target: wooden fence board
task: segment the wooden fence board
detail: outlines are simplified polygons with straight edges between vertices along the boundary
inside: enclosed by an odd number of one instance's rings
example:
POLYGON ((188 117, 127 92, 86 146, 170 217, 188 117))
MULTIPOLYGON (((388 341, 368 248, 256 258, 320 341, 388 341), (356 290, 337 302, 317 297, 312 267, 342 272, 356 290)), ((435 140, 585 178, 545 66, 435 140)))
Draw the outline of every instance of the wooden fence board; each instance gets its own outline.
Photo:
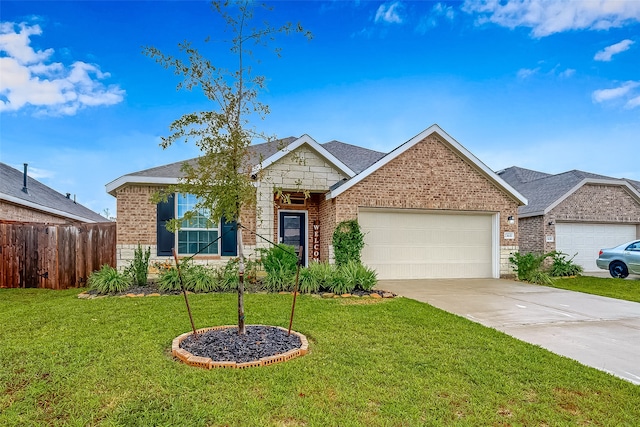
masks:
POLYGON ((53 289, 64 289, 85 286, 89 275, 105 264, 116 267, 116 223, 105 223, 70 225, 57 225, 34 223, 25 223, 9 221, 0 221, 0 287, 11 288, 35 287, 53 289))

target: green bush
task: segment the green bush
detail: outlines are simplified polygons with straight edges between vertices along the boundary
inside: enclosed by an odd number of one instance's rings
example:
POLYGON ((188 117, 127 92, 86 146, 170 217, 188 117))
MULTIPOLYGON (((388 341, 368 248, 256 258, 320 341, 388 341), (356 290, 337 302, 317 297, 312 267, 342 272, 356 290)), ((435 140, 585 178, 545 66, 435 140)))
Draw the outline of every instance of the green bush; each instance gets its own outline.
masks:
POLYGON ((339 266, 345 265, 350 261, 361 262, 361 252, 364 246, 364 236, 356 219, 340 222, 335 229, 332 238, 332 242, 334 249, 335 262, 339 266))
POLYGON ((261 262, 265 272, 266 276, 263 281, 263 286, 266 290, 274 292, 292 290, 294 282, 298 259, 295 254, 295 250, 294 246, 281 244, 267 249, 258 249, 261 256, 261 262))
POLYGON ((553 284, 553 282, 550 276, 547 272, 540 270, 536 270, 531 273, 527 281, 531 283, 535 283, 541 285, 549 285, 553 284))
POLYGON ((124 273, 130 276, 134 285, 139 286, 146 286, 147 284, 149 264, 150 254, 151 248, 149 247, 144 251, 139 243, 138 246, 134 252, 134 259, 126 269, 124 273))
POLYGON ((345 276, 342 267, 335 270, 333 275, 331 284, 329 289, 331 293, 340 294, 350 293, 356 288, 353 282, 348 280, 345 276))
POLYGON ((305 268, 300 271, 299 287, 301 292, 311 293, 312 292, 317 292, 321 290, 326 290, 330 289, 332 280, 337 266, 322 262, 311 262, 308 267, 305 268))
POLYGON ((292 291, 295 279, 295 271, 293 272, 285 266, 281 266, 280 268, 269 271, 263 281, 263 286, 265 290, 272 292, 292 291))
POLYGON ((530 282, 532 282, 531 278, 534 273, 541 270, 543 262, 550 254, 543 254, 527 253, 523 255, 518 252, 516 252, 508 259, 513 266, 519 280, 530 282))
POLYGON ((104 264, 99 271, 95 271, 88 277, 88 284, 90 288, 97 291, 101 294, 106 294, 110 293, 121 292, 129 288, 131 284, 131 278, 126 274, 119 273, 116 269, 106 264, 104 264))
POLYGON ((211 292, 219 289, 219 284, 212 270, 202 265, 193 265, 188 268, 186 272, 186 278, 185 282, 187 283, 188 289, 194 292, 211 292))
POLYGON ((554 277, 559 277, 574 276, 578 275, 583 272, 583 268, 578 265, 573 263, 573 260, 577 254, 577 253, 572 257, 570 259, 566 259, 568 255, 558 251, 554 251, 549 254, 553 259, 552 264, 549 269, 549 274, 554 277))
MULTIPOLYGON (((173 266, 169 268, 165 269, 159 272, 158 279, 158 289, 163 292, 181 291, 182 289, 177 268, 173 266)), ((183 275, 186 273, 185 269, 188 269, 188 264, 181 264, 181 268, 183 275)), ((185 289, 189 290, 186 284, 186 278, 187 277, 183 276, 183 280, 185 281, 185 289)))
POLYGON ((375 271, 356 261, 349 261, 347 264, 341 267, 342 274, 349 288, 367 291, 371 290, 377 282, 377 277, 375 271))

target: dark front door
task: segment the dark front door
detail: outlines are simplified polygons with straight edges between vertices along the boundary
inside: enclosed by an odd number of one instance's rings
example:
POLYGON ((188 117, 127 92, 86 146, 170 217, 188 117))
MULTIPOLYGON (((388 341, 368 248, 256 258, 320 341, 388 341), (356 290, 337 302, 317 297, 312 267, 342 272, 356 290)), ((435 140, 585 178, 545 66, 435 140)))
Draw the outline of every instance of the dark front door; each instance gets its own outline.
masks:
POLYGON ((279 239, 280 243, 294 246, 297 253, 301 245, 303 248, 303 252, 302 257, 303 261, 303 265, 306 264, 306 226, 305 215, 304 213, 296 212, 290 213, 282 210, 279 214, 279 239))

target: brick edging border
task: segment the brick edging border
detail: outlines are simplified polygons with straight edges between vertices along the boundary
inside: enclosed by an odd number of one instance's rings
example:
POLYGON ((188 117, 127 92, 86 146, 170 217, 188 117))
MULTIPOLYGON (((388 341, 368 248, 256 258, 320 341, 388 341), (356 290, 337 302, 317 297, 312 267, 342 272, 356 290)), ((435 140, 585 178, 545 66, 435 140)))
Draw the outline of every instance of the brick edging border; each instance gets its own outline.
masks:
MULTIPOLYGON (((308 340, 304 335, 291 330, 291 334, 297 335, 301 341, 301 347, 283 353, 261 358, 254 361, 238 363, 234 361, 214 361, 210 358, 196 356, 185 350, 180 347, 180 343, 189 336, 194 332, 187 332, 175 338, 172 343, 172 355, 187 365, 206 369, 219 368, 243 369, 253 367, 267 366, 287 361, 304 355, 308 353, 308 340)), ((211 330, 217 330, 231 328, 237 328, 237 325, 225 325, 198 329, 197 333, 204 333, 211 330)), ((283 327, 264 325, 246 325, 249 326, 262 326, 280 329, 284 331, 289 331, 283 327)))

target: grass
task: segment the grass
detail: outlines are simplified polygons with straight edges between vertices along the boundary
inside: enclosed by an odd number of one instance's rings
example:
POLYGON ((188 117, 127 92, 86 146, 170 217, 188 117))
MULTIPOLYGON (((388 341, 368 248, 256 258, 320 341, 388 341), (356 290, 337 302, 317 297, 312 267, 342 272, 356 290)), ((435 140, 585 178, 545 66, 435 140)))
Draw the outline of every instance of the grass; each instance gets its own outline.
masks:
MULTIPOLYGON (((636 425, 640 415, 640 387, 425 304, 402 298, 390 300, 320 299, 305 295, 298 296, 294 329, 306 335, 310 342, 310 354, 282 364, 244 370, 203 370, 172 361, 169 350, 172 339, 190 329, 182 296, 80 300, 75 297, 77 290, 59 291, 20 289, 0 289, 0 343, 0 426, 331 426, 516 425, 636 425)), ((235 294, 202 294, 189 297, 197 327, 235 323, 235 294)), ((291 296, 251 294, 246 296, 247 323, 287 326, 291 296)))
POLYGON ((547 286, 597 295, 636 302, 640 302, 640 280, 627 280, 610 278, 606 278, 583 276, 577 276, 570 278, 554 278, 552 284, 547 286))

